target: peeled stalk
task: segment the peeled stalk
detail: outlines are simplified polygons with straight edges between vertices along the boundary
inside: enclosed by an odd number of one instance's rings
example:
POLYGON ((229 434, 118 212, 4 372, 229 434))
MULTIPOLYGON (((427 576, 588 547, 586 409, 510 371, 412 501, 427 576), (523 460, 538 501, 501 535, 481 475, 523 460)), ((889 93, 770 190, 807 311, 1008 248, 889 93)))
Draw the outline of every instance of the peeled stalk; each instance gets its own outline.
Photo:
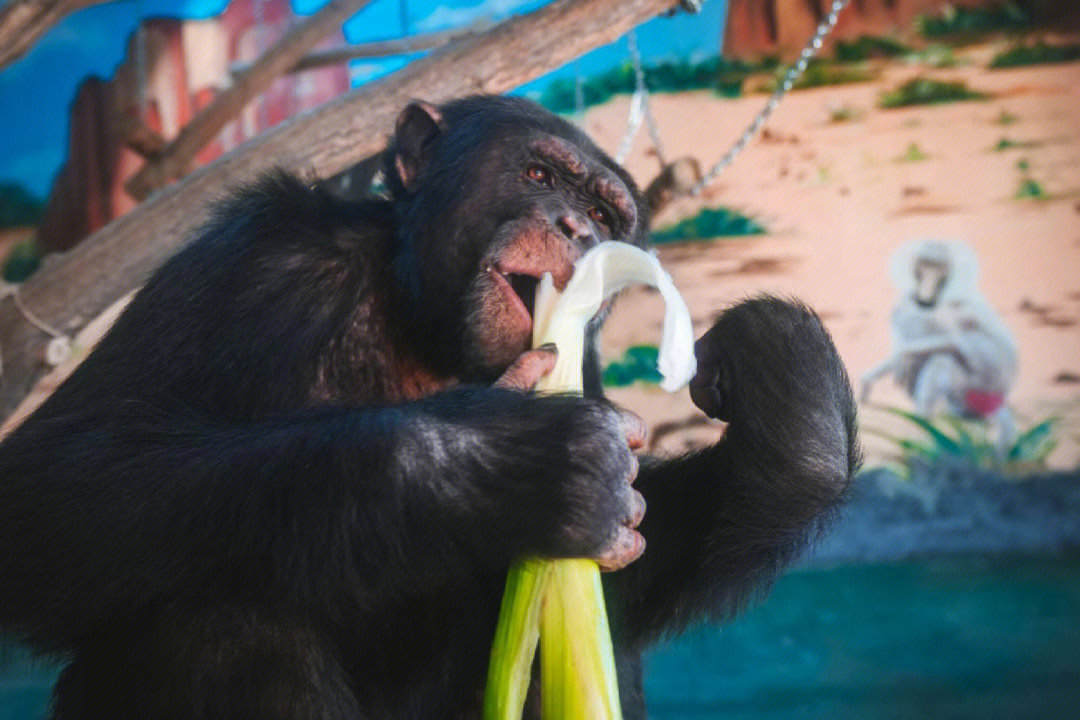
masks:
MULTIPOLYGON (((484 720, 521 720, 538 639, 541 652, 541 707, 544 720, 622 720, 614 659, 598 565, 591 559, 547 560, 528 558, 515 562, 509 572, 492 651, 484 705, 484 720)), ((664 390, 673 391, 688 383, 695 370, 690 314, 668 275, 652 255, 625 243, 603 242, 577 261, 573 276, 562 294, 556 291, 550 274, 543 275, 535 301, 533 347, 553 341, 560 352, 554 370, 537 384, 537 392, 581 393, 586 323, 596 315, 605 300, 630 285, 645 284, 659 289, 666 303, 664 325, 658 364, 664 390)))

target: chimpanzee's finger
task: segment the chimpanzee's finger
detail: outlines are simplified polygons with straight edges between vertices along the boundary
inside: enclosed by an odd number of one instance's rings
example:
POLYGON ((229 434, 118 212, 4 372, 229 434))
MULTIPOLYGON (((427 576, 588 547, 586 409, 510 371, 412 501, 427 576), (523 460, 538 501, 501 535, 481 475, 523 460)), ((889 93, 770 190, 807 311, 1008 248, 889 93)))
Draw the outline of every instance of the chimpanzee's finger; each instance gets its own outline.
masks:
POLYGON ((639 491, 632 491, 630 515, 627 522, 627 526, 631 528, 635 528, 639 526, 644 517, 646 510, 646 503, 644 498, 639 491))
POLYGON ((612 541, 596 560, 602 572, 608 572, 618 570, 626 566, 641 556, 645 549, 645 539, 640 533, 628 527, 620 526, 612 541))
POLYGON ((628 445, 633 451, 644 447, 647 436, 647 426, 645 422, 641 417, 634 413, 625 409, 621 409, 622 417, 628 445))
POLYGON ((558 357, 558 352, 555 344, 548 344, 521 354, 496 382, 495 387, 515 389, 527 392, 532 390, 540 379, 550 373, 554 367, 558 357))

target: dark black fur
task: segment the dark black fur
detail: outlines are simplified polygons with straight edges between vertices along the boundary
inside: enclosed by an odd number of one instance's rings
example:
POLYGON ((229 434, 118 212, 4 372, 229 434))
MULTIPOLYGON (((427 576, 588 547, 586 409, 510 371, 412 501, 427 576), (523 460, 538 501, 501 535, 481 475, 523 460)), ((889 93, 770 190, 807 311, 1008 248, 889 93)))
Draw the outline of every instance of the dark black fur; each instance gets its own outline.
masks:
MULTIPOLYGON (((517 555, 596 556, 625 514, 628 459, 619 414, 602 399, 540 398, 487 386, 495 369, 472 363, 464 338, 472 321, 462 289, 496 223, 523 212, 513 152, 522 132, 561 136, 617 174, 637 196, 629 177, 574 128, 525 101, 475 97, 442 107, 443 131, 402 148, 416 128, 407 123, 389 152, 393 201, 344 202, 285 175, 273 175, 218 206, 214 220, 146 285, 95 351, 37 412, 0 445, 0 623, 43 649, 71 659, 56 688, 56 718, 476 718, 506 567, 517 555), (408 188, 393 173, 395 151, 416 162, 417 180, 408 188)), ((838 505, 858 459, 851 392, 836 352, 816 316, 798 304, 760 298, 727 310, 697 347, 701 367, 694 400, 731 423, 717 446, 673 461, 644 460, 637 486, 647 499, 645 556, 607 579, 626 718, 643 718, 639 652, 651 639, 736 611, 806 544, 838 505)), ((608 233, 614 238, 642 243, 648 223, 639 201, 636 222, 608 233)))

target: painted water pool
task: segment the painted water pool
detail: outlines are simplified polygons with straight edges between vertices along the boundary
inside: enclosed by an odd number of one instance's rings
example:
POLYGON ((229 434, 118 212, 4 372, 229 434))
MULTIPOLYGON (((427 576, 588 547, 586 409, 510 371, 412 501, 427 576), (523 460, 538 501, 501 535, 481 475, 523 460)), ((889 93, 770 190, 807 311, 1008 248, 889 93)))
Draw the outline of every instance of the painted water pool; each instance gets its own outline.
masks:
POLYGON ((651 653, 645 687, 653 720, 716 718, 862 718, 1080 718, 1080 557, 1062 559, 953 559, 796 572, 781 579, 767 601, 725 628, 699 630, 651 653))
MULTIPOLYGON (((780 579, 767 601, 723 629, 702 628, 655 650, 649 657, 645 685, 652 720, 822 718, 859 720, 914 718, 1080 718, 1080 558, 961 558, 894 564, 799 570, 780 579)), ((44 714, 55 668, 33 664, 20 650, 9 647, 0 654, 0 720, 35 718, 44 714)))

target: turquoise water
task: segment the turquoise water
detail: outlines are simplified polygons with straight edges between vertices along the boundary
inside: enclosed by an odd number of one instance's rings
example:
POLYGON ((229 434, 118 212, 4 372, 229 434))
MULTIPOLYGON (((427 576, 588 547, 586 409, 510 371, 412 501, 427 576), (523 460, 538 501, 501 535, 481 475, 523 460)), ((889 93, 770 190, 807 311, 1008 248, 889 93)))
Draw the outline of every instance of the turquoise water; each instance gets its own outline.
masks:
POLYGON ((59 672, 59 668, 55 665, 31 658, 24 648, 8 642, 0 642, 0 720, 28 720, 43 717, 46 710, 51 688, 59 672))
MULTIPOLYGON (((920 718, 1036 718, 1043 720, 1080 717, 1080 557, 1060 559, 953 559, 793 572, 780 580, 767 600, 724 629, 702 628, 653 651, 647 660, 646 691, 652 720, 829 718, 866 720, 920 718)), ((23 653, 9 647, 0 653, 0 720, 35 718, 43 714, 56 669, 31 663, 23 653)))
POLYGON ((779 581, 769 599, 724 629, 701 629, 651 653, 646 672, 646 695, 653 720, 821 718, 866 720, 912 718, 1037 718, 1044 720, 1080 718, 1080 559, 994 559, 962 558, 893 565, 859 566, 791 573, 779 581))

